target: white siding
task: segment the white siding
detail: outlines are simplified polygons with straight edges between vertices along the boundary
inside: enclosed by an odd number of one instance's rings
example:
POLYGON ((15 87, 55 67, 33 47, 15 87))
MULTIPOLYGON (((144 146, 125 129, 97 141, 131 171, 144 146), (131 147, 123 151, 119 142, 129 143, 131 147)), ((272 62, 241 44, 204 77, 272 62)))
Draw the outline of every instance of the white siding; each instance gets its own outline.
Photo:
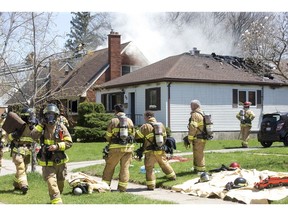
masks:
MULTIPOLYGON (((200 100, 203 111, 212 115, 212 119, 214 123, 214 131, 224 132, 227 131, 239 131, 239 122, 236 118, 236 115, 242 107, 234 108, 232 106, 232 89, 257 91, 262 89, 264 107, 263 110, 261 108, 251 107, 256 116, 255 120, 253 122, 252 131, 257 131, 262 118, 263 113, 266 113, 278 111, 288 111, 288 101, 287 99, 288 87, 277 88, 273 89, 269 87, 264 87, 253 85, 239 85, 217 84, 184 83, 171 83, 170 90, 170 127, 173 132, 182 132, 187 131, 187 126, 191 111, 190 104, 191 100, 196 99, 200 100)), ((125 110, 126 114, 131 112, 130 101, 129 97, 131 92, 135 92, 135 114, 143 114, 145 110, 145 90, 149 88, 161 87, 161 111, 155 111, 155 114, 157 120, 168 126, 168 90, 167 83, 158 83, 134 86, 124 88, 126 97, 124 97, 128 105, 127 109, 125 110)), ((101 94, 121 91, 121 89, 112 89, 108 90, 103 90, 96 95, 97 101, 101 101, 101 94)), ((142 119, 141 125, 144 123, 144 119, 142 119)))
MULTIPOLYGON (((239 122, 236 118, 236 115, 242 107, 236 108, 232 108, 232 89, 245 90, 262 90, 260 86, 252 86, 217 84, 177 83, 172 83, 171 86, 171 131, 176 132, 187 131, 187 126, 189 117, 191 112, 190 105, 191 100, 196 99, 200 100, 202 107, 203 111, 212 115, 212 119, 214 123, 214 131, 239 131, 239 122)), ((262 109, 254 107, 251 107, 256 116, 255 120, 253 122, 252 127, 252 131, 257 131, 262 117, 262 109)), ((267 88, 267 90, 265 89, 264 93, 268 92, 270 93, 271 89, 267 88)), ((285 91, 283 88, 283 94, 286 90, 287 93, 287 87, 285 91)), ((264 99, 268 96, 264 95, 264 99)), ((279 108, 279 105, 275 106, 279 108)), ((288 108, 286 105, 286 111, 288 108)))

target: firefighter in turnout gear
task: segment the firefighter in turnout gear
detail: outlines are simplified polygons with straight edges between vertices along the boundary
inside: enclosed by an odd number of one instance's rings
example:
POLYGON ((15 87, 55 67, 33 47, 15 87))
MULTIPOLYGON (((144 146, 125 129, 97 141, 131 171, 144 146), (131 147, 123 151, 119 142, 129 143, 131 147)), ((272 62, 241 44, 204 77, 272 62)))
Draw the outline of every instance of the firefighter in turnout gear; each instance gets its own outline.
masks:
POLYGON ((7 135, 5 130, 3 128, 2 130, 2 125, 4 124, 6 116, 6 113, 2 113, 0 119, 0 171, 1 173, 2 162, 3 154, 4 154, 3 150, 7 143, 7 135))
POLYGON ((154 167, 157 162, 166 176, 170 180, 176 180, 176 175, 173 169, 169 163, 164 149, 163 149, 166 137, 166 131, 165 127, 161 122, 159 125, 160 132, 154 125, 158 122, 154 116, 154 112, 150 111, 146 111, 144 114, 145 123, 141 126, 139 130, 136 131, 135 139, 143 141, 144 158, 144 162, 146 173, 146 184, 148 190, 154 190, 156 185, 156 178, 154 172, 154 167), (163 138, 157 138, 160 134, 163 138), (162 142, 163 145, 159 144, 162 142))
POLYGON ((243 148, 248 148, 249 135, 250 135, 251 130, 252 126, 252 122, 255 117, 255 115, 251 109, 250 111, 250 107, 251 103, 249 102, 244 102, 243 107, 243 109, 238 112, 236 116, 236 117, 240 122, 240 131, 242 143, 241 143, 243 148))
POLYGON ((22 131, 18 130, 9 134, 8 139, 11 143, 11 154, 13 162, 16 168, 16 173, 14 179, 13 185, 15 190, 21 190, 24 195, 28 192, 27 168, 31 161, 32 147, 34 141, 31 136, 31 131, 36 123, 34 109, 25 107, 27 108, 23 108, 20 114, 21 119, 26 123, 22 131))
POLYGON ((40 120, 40 123, 33 129, 31 133, 32 137, 36 140, 40 139, 41 148, 37 155, 38 165, 42 166, 42 173, 43 179, 47 182, 48 188, 51 204, 63 204, 62 200, 61 195, 63 191, 65 179, 67 175, 67 167, 68 157, 65 152, 68 149, 72 147, 72 139, 70 134, 65 126, 59 119, 60 112, 58 108, 55 104, 48 104, 43 111, 44 118, 40 120))
POLYGON ((188 141, 191 146, 192 144, 193 158, 193 164, 194 168, 193 172, 195 173, 199 173, 204 172, 206 168, 205 165, 205 157, 204 152, 206 141, 201 135, 204 129, 204 123, 203 112, 201 109, 201 104, 199 100, 192 100, 190 105, 191 107, 191 115, 189 119, 188 130, 188 141))
POLYGON ((106 182, 110 187, 116 164, 120 163, 119 181, 117 189, 121 192, 126 192, 128 184, 129 178, 129 167, 131 163, 132 159, 132 154, 134 150, 134 143, 135 129, 132 120, 125 115, 123 105, 118 104, 114 106, 115 116, 116 117, 112 118, 108 125, 105 137, 108 143, 108 154, 105 160, 106 162, 105 167, 103 172, 102 181, 106 182))

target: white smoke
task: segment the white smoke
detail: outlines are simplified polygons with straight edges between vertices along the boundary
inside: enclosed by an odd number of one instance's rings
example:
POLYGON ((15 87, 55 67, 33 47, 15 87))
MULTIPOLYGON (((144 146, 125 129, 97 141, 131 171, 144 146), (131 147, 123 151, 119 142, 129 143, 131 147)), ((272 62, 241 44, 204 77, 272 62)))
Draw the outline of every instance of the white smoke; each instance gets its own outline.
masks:
POLYGON ((182 31, 177 31, 173 25, 159 25, 155 17, 160 14, 152 13, 116 13, 112 23, 113 30, 121 34, 121 41, 124 42, 132 41, 143 53, 148 59, 152 63, 173 55, 177 55, 192 50, 195 46, 201 53, 210 54, 213 52, 220 55, 234 55, 238 52, 234 48, 232 36, 224 31, 223 27, 219 25, 215 26, 213 22, 213 18, 210 18, 211 13, 205 13, 205 23, 200 23, 196 25, 191 25, 183 26, 182 31), (209 30, 209 34, 204 32, 209 30))

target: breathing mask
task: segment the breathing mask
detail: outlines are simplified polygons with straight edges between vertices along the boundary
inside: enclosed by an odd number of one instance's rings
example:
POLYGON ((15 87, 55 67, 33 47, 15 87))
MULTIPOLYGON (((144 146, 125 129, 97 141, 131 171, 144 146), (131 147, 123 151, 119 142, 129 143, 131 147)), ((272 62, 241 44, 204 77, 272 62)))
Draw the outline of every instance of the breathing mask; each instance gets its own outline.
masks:
POLYGON ((57 118, 56 114, 51 112, 52 113, 47 113, 45 114, 46 122, 51 125, 55 124, 57 118))

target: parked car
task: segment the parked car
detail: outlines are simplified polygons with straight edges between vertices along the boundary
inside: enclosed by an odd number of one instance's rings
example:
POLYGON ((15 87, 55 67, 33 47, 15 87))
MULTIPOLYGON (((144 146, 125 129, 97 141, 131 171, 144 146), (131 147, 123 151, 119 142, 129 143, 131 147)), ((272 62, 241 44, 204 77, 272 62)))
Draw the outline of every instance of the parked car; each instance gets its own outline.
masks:
POLYGON ((260 129, 257 135, 258 140, 264 148, 265 147, 270 147, 273 143, 274 142, 283 142, 284 146, 288 146, 288 112, 274 112, 276 113, 265 114, 263 115, 260 127, 260 129))

